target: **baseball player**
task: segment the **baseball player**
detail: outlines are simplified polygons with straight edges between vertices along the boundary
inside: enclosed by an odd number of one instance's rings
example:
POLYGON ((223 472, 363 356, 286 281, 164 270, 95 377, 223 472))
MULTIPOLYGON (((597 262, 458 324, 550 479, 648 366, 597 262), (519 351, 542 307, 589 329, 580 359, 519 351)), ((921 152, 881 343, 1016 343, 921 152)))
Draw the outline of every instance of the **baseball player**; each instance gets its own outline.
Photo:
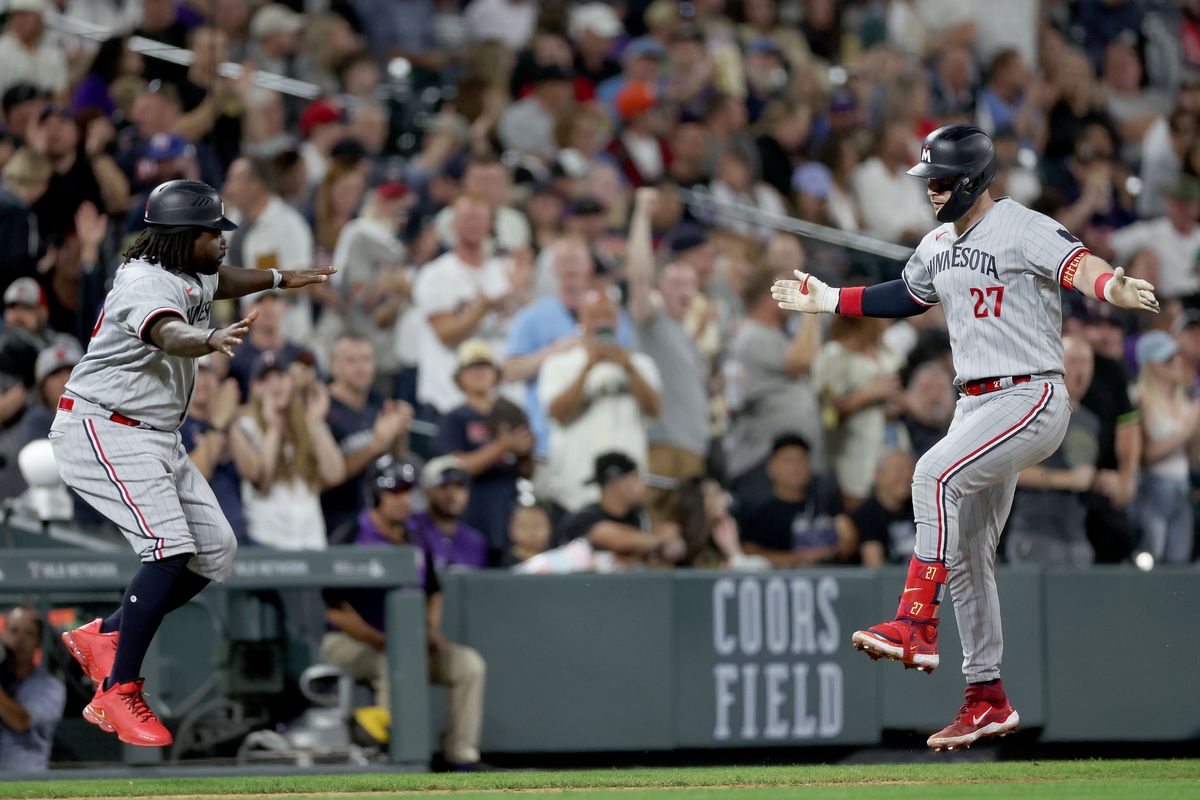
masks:
POLYGON ((143 217, 148 226, 125 252, 85 353, 67 383, 49 436, 63 481, 123 531, 142 561, 117 612, 63 635, 63 641, 98 689, 82 716, 131 745, 169 746, 173 738, 144 701, 139 674, 144 655, 164 616, 230 571, 236 546, 234 534, 207 482, 187 457, 178 429, 186 414, 194 386, 197 358, 213 351, 231 355, 253 324, 255 313, 225 328, 209 328, 213 299, 234 298, 275 287, 296 288, 326 280, 335 270, 323 268, 294 272, 240 269, 221 265, 227 247, 222 232, 235 229, 215 189, 197 181, 177 180, 161 184, 150 193, 143 217))
POLYGON ((918 540, 895 619, 852 634, 855 648, 929 673, 938 665, 937 616, 944 585, 949 584, 963 645, 966 701, 951 724, 928 739, 928 746, 939 751, 967 747, 983 736, 1005 735, 1020 722, 999 681, 1003 639, 993 565, 998 541, 1011 505, 1019 471, 1053 454, 1066 432, 1070 406, 1063 382, 1060 285, 1123 308, 1159 310, 1152 285, 1112 269, 1058 223, 1007 198, 993 200, 986 191, 997 170, 993 143, 981 129, 960 123, 935 130, 924 141, 919 162, 908 173, 927 180, 927 195, 941 225, 924 237, 897 280, 869 287, 832 288, 806 272, 796 271, 797 280, 778 280, 773 295, 783 308, 802 312, 898 318, 915 315, 940 302, 947 321, 960 397, 949 433, 918 461, 912 493, 918 540))

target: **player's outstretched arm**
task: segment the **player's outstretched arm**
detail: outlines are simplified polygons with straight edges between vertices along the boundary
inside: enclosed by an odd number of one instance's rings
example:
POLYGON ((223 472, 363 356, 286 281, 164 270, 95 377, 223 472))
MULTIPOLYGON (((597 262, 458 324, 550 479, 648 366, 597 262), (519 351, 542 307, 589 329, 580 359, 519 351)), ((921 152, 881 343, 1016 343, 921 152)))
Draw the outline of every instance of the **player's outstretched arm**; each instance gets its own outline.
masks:
POLYGON ((234 348, 244 340, 259 312, 256 308, 245 318, 223 328, 211 329, 198 327, 187 324, 181 317, 173 316, 164 317, 155 323, 149 333, 150 340, 164 352, 170 355, 182 357, 197 358, 212 352, 221 352, 232 357, 234 353, 234 348))
POLYGON ((896 318, 913 316, 923 313, 930 306, 919 303, 909 292, 903 281, 899 279, 868 287, 855 287, 837 288, 829 286, 809 273, 798 270, 793 272, 797 280, 780 279, 773 284, 772 295, 782 309, 807 313, 835 313, 847 316, 866 316, 886 318, 896 318))
POLYGON ((1148 282, 1140 279, 1127 277, 1123 268, 1118 267, 1114 270, 1105 260, 1093 255, 1089 254, 1075 274, 1072 286, 1086 296, 1103 300, 1122 308, 1157 312, 1161 309, 1154 292, 1154 286, 1148 282))
POLYGON ((292 289, 327 281, 337 270, 332 267, 320 267, 307 270, 289 271, 250 269, 227 266, 220 266, 218 274, 218 285, 214 296, 216 300, 242 297, 246 295, 275 288, 292 289))

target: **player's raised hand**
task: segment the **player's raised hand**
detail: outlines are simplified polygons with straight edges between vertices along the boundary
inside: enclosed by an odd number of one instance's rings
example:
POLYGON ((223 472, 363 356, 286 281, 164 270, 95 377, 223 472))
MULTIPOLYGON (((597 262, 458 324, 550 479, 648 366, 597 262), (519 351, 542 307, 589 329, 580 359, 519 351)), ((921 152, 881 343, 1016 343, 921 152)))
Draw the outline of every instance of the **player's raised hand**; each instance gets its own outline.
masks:
POLYGON ((254 309, 244 318, 226 327, 215 329, 208 335, 207 344, 213 351, 223 353, 231 358, 234 354, 234 348, 241 344, 247 336, 252 325, 259 315, 258 309, 254 309))
POLYGON ((318 267, 312 269, 296 271, 283 271, 280 288, 287 289, 293 289, 327 281, 329 277, 338 271, 333 267, 318 267))
POLYGON ((1157 313, 1160 309, 1160 304, 1154 293, 1154 286, 1145 280, 1127 277, 1122 266, 1114 270, 1113 277, 1105 288, 1106 299, 1119 307, 1130 309, 1151 311, 1157 313))
POLYGON ((811 274, 795 269, 794 274, 798 280, 778 279, 772 287, 772 295, 782 309, 807 313, 834 313, 837 307, 839 292, 811 274))

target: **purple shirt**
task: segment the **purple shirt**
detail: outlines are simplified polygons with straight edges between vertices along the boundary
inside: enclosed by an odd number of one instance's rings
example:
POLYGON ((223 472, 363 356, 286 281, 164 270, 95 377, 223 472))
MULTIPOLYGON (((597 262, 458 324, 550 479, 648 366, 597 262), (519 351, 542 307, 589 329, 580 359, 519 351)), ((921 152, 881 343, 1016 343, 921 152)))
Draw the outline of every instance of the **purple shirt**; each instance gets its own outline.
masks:
POLYGON ((440 571, 451 565, 458 565, 474 569, 485 569, 488 562, 487 542, 481 532, 459 521, 452 536, 448 536, 437 526, 428 513, 421 513, 410 518, 407 527, 414 543, 428 552, 433 559, 435 570, 440 571))

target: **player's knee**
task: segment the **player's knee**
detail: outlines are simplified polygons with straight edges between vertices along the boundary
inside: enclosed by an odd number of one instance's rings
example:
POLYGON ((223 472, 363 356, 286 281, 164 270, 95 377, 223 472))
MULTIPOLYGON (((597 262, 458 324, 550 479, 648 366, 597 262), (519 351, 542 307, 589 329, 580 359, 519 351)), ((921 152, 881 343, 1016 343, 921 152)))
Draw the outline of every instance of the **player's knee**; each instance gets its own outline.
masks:
POLYGON ((482 657, 474 648, 462 646, 458 654, 459 664, 458 671, 462 680, 466 682, 476 682, 482 680, 486 674, 486 663, 482 657))

